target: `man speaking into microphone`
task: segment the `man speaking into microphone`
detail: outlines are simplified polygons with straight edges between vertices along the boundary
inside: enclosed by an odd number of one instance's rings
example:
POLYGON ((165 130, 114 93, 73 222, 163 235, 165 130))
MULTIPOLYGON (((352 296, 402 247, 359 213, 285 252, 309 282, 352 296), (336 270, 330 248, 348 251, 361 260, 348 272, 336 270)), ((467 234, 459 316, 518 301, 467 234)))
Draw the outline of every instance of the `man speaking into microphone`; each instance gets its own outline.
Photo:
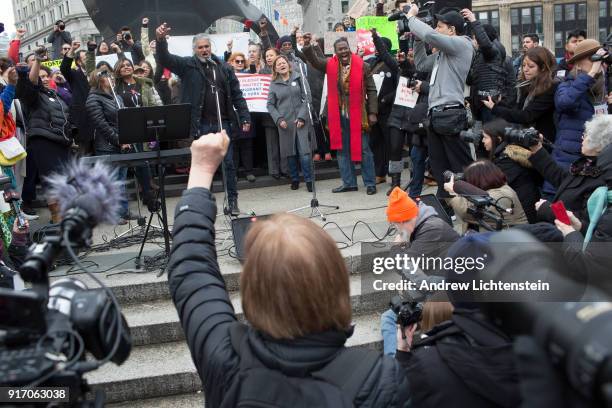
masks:
MULTIPOLYGON (((220 132, 220 126, 228 135, 232 135, 240 129, 244 132, 250 131, 250 117, 247 104, 241 91, 239 82, 233 70, 212 53, 210 38, 205 34, 196 34, 192 40, 193 52, 193 57, 181 57, 169 53, 166 38, 172 29, 165 23, 156 29, 157 53, 160 64, 180 77, 182 84, 182 91, 181 103, 191 103, 191 136, 196 139, 203 135, 220 132)), ((239 216, 236 170, 233 163, 232 144, 231 141, 222 165, 225 167, 225 183, 227 191, 229 214, 239 216)))

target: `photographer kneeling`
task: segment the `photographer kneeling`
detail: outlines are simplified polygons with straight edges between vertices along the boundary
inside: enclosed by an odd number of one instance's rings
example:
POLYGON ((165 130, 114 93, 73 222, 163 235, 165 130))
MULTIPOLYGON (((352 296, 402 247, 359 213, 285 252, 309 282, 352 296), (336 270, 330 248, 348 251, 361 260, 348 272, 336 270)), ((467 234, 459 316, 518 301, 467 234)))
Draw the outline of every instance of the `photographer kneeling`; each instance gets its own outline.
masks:
POLYGON ((503 119, 496 119, 484 124, 482 141, 485 149, 489 154, 489 159, 498 167, 502 170, 506 177, 507 183, 517 194, 529 223, 533 223, 537 222, 537 213, 534 205, 540 200, 540 192, 541 178, 529 161, 531 151, 523 146, 509 142, 505 140, 506 131, 511 125, 503 119))
POLYGON ((240 287, 244 314, 251 326, 239 324, 217 262, 214 225, 217 212, 215 200, 210 191, 213 177, 228 148, 229 139, 224 132, 201 137, 191 144, 192 162, 188 186, 177 206, 173 232, 173 248, 168 267, 169 285, 195 365, 202 380, 208 407, 235 406, 246 400, 263 405, 290 406, 299 401, 311 406, 349 406, 397 407, 409 405, 408 382, 399 363, 388 357, 363 349, 347 349, 344 344, 352 334, 348 271, 333 239, 318 226, 306 219, 284 214, 254 224, 246 238, 246 260, 241 276, 240 287))
POLYGON ((484 159, 476 161, 467 167, 464 174, 465 182, 487 192, 491 199, 489 203, 482 208, 475 208, 474 204, 470 203, 469 195, 461 196, 456 194, 454 186, 454 176, 444 185, 444 189, 454 197, 450 199, 450 203, 456 215, 466 222, 476 227, 482 227, 486 224, 492 231, 500 228, 492 218, 499 218, 504 228, 527 223, 527 219, 517 193, 507 184, 505 174, 489 160, 484 159), (502 212, 500 208, 510 210, 502 212), (481 221, 487 224, 479 223, 479 216, 481 221))

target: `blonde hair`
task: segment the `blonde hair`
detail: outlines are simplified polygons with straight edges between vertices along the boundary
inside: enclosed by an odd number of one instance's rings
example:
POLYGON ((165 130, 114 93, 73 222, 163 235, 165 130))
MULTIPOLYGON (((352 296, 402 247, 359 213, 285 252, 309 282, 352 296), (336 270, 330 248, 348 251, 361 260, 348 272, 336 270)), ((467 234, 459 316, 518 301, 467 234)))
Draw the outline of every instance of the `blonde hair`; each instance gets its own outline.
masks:
POLYGON ((286 56, 282 55, 277 55, 277 56, 274 60, 272 66, 272 80, 276 80, 279 76, 278 72, 276 70, 276 64, 279 59, 284 59, 288 65, 289 67, 289 73, 291 76, 292 70, 291 63, 290 63, 288 58, 286 56))
POLYGON ((233 52, 228 59, 228 63, 231 64, 232 64, 234 60, 238 57, 242 57, 245 62, 244 66, 246 67, 246 56, 241 52, 233 52))
POLYGON ((254 328, 276 339, 291 339, 330 330, 347 330, 351 321, 351 308, 348 271, 334 240, 320 227, 310 221, 294 215, 280 213, 269 220, 257 222, 251 227, 245 241, 246 259, 240 280, 240 288, 244 313, 246 318, 254 328))

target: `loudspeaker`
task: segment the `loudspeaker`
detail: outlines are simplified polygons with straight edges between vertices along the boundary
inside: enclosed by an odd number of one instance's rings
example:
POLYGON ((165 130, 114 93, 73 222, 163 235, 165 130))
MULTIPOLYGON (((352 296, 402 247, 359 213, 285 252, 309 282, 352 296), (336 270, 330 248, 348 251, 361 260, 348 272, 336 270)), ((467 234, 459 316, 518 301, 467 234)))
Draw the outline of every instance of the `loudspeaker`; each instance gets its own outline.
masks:
POLYGON ((252 224, 258 221, 267 219, 271 217, 271 215, 264 215, 260 216, 255 216, 232 219, 231 224, 233 239, 236 251, 237 257, 242 264, 245 260, 244 243, 246 235, 250 228, 252 224))
POLYGON ((444 0, 442 1, 435 1, 433 6, 433 10, 434 14, 439 14, 442 9, 447 8, 451 8, 455 9, 459 11, 465 8, 472 9, 472 0, 444 0))
POLYGON ((453 223, 452 219, 445 210, 438 198, 432 194, 428 194, 430 195, 425 195, 417 197, 416 200, 418 202, 423 202, 424 204, 434 208, 438 214, 439 217, 445 221, 453 228, 453 223))

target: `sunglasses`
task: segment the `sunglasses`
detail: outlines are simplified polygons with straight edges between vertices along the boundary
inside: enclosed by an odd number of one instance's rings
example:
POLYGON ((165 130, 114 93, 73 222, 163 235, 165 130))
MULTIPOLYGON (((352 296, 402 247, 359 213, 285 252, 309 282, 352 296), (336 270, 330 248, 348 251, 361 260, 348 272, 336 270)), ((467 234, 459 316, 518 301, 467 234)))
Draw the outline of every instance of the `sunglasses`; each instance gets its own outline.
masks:
POLYGON ((235 60, 234 59, 235 63, 241 64, 245 63, 245 60, 235 60))

